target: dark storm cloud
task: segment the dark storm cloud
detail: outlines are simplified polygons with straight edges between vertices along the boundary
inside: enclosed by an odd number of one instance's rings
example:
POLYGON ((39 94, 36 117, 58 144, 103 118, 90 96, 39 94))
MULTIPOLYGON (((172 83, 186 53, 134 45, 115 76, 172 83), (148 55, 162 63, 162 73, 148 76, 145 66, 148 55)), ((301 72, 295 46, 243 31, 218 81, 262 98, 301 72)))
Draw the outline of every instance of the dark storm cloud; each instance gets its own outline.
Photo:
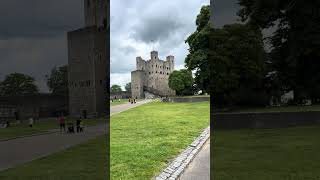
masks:
POLYGON ((135 40, 144 42, 145 43, 149 43, 153 40, 154 41, 162 41, 166 40, 176 32, 183 28, 184 25, 171 16, 165 16, 161 17, 157 17, 141 19, 143 20, 133 28, 133 32, 132 36, 135 40))
POLYGON ((83 0, 4 0, 0 2, 0 79, 6 75, 15 72, 24 73, 33 76, 36 80, 39 87, 42 92, 49 90, 47 89, 45 81, 45 75, 49 73, 54 66, 59 66, 67 64, 67 45, 66 32, 82 27, 84 23, 83 13, 83 0))
POLYGON ((0 39, 7 39, 20 37, 24 38, 28 37, 33 38, 52 36, 55 36, 60 34, 67 30, 73 29, 83 24, 83 9, 82 0, 66 0, 68 1, 60 0, 26 0, 28 1, 20 0, 5 0, 0 2, 0 39))

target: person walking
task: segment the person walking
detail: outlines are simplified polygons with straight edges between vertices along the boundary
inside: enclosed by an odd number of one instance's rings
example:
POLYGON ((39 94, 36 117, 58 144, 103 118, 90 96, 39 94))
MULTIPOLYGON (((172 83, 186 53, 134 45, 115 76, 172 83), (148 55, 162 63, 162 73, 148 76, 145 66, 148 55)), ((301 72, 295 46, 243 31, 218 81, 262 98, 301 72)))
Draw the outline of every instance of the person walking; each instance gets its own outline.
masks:
POLYGON ((77 119, 76 124, 76 126, 77 130, 76 130, 78 134, 80 131, 81 119, 81 115, 79 119, 77 119))
POLYGON ((34 122, 34 121, 33 117, 30 117, 29 120, 29 127, 31 127, 32 129, 34 122))
POLYGON ((62 128, 65 133, 65 119, 63 115, 64 114, 62 114, 59 119, 60 127, 60 131, 62 134, 62 128))

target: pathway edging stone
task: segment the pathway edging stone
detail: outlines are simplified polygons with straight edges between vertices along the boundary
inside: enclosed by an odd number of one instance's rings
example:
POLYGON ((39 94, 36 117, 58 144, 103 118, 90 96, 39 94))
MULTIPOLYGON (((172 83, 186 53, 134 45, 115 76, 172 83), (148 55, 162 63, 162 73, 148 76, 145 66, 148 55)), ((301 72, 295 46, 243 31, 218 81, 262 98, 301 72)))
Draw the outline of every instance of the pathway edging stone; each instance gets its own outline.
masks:
POLYGON ((197 137, 184 151, 180 154, 164 169, 163 168, 162 172, 156 177, 152 179, 159 180, 178 180, 179 178, 187 167, 192 161, 197 154, 201 149, 204 144, 206 143, 210 136, 210 127, 206 127, 208 128, 204 129, 200 136, 197 137))

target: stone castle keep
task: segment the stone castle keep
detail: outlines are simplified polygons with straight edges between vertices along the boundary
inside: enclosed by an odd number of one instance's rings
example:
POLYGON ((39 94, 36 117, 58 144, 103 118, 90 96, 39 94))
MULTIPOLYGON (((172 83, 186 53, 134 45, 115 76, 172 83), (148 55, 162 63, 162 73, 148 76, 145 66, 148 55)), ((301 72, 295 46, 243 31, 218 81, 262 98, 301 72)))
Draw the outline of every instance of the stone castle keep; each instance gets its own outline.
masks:
POLYGON ((74 31, 68 32, 68 65, 69 97, 69 115, 75 117, 94 117, 102 115, 107 110, 106 101, 107 74, 109 71, 109 64, 107 60, 109 51, 108 42, 108 33, 109 29, 107 26, 109 10, 107 0, 84 0, 85 13, 85 27, 74 31))
POLYGON ((157 51, 151 51, 151 59, 146 61, 139 57, 136 58, 136 70, 131 72, 131 89, 133 98, 146 98, 146 94, 153 94, 159 96, 170 96, 175 95, 175 91, 169 88, 168 82, 169 76, 174 70, 174 56, 167 56, 165 61, 159 59, 157 51))

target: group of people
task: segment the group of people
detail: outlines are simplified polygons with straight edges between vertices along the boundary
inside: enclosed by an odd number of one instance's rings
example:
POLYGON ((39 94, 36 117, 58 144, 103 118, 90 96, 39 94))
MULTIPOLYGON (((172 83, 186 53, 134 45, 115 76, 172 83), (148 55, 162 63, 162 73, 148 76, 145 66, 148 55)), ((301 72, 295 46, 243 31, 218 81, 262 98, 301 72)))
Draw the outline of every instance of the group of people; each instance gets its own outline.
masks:
MULTIPOLYGON (((66 123, 64 115, 62 114, 59 118, 60 132, 63 133, 61 132, 66 132, 66 123)), ((84 128, 81 116, 80 118, 76 120, 76 132, 78 133, 83 132, 84 128)), ((74 123, 70 122, 72 123, 68 123, 68 132, 70 133, 74 133, 74 123)))
POLYGON ((134 98, 129 98, 129 102, 132 104, 136 104, 136 99, 134 98))

